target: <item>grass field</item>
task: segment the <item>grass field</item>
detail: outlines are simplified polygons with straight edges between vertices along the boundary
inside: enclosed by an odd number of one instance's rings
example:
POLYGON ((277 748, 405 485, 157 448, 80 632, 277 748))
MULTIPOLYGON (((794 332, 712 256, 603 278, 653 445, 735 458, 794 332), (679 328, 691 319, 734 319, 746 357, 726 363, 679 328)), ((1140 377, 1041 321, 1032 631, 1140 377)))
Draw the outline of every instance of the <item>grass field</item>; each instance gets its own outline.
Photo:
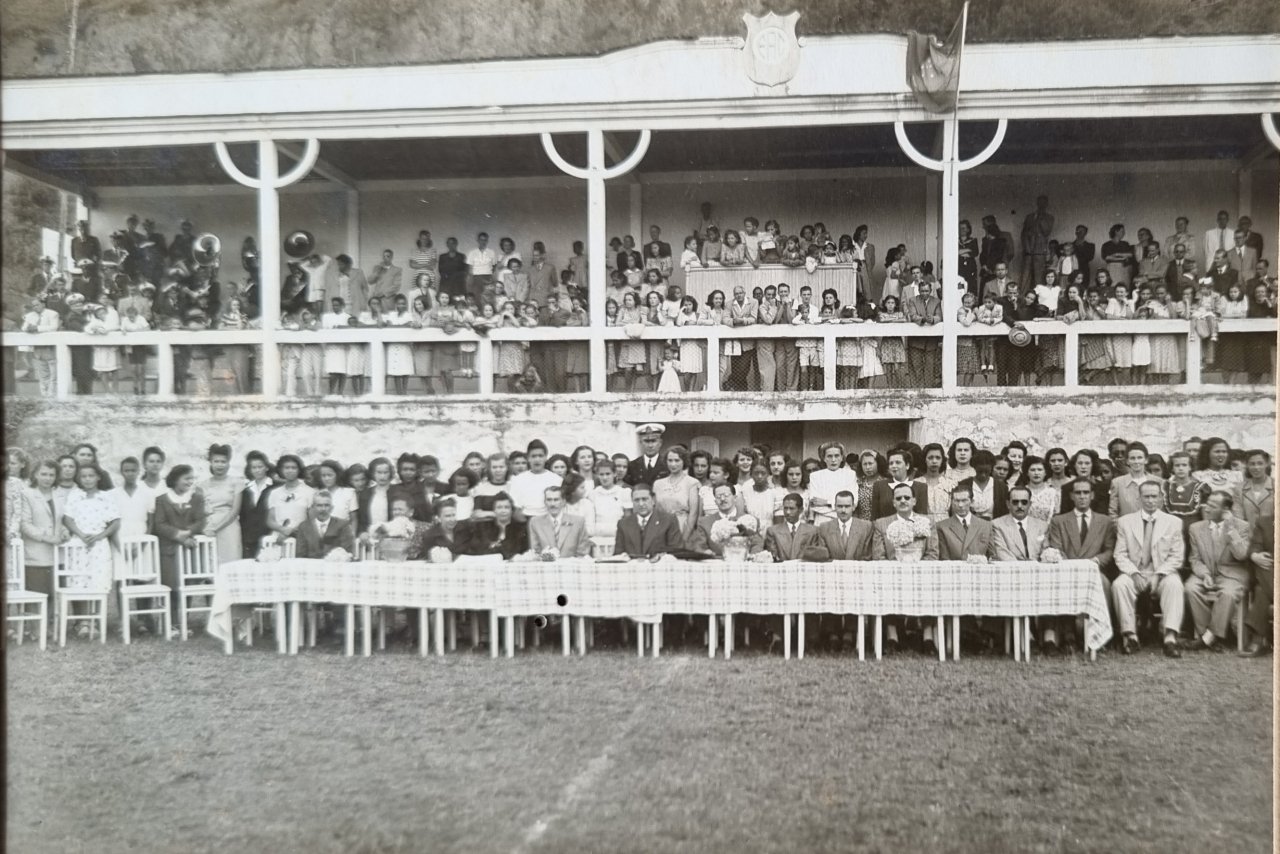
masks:
POLYGON ((319 852, 1012 851, 1270 851, 1273 659, 1247 660, 1205 653, 1170 662, 1151 650, 1134 657, 1034 659, 1028 666, 997 658, 971 658, 950 664, 910 653, 876 663, 829 655, 791 662, 744 652, 728 662, 678 650, 641 661, 630 651, 593 650, 585 659, 564 659, 554 649, 526 650, 510 662, 468 652, 425 661, 404 647, 349 660, 333 645, 286 658, 260 647, 227 657, 206 637, 179 645, 149 639, 126 649, 114 639, 105 647, 81 641, 42 654, 33 644, 7 650, 9 852, 297 851, 319 852))

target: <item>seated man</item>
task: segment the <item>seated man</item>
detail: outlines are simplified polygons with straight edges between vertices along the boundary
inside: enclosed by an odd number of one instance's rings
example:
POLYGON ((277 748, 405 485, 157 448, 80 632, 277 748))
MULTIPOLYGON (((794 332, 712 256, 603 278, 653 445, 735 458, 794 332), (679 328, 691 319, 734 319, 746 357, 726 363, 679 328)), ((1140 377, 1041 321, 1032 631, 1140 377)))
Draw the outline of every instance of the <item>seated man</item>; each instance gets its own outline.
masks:
POLYGON ((458 554, 481 555, 497 554, 507 561, 530 550, 527 523, 514 520, 514 501, 506 492, 499 492, 491 498, 493 517, 469 521, 460 526, 457 537, 458 554))
POLYGON ((828 561, 830 556, 816 527, 800 519, 803 508, 803 497, 797 493, 788 493, 783 500, 783 522, 772 525, 767 529, 764 539, 764 547, 777 562, 793 560, 828 561))
POLYGON ((331 494, 324 489, 314 494, 310 517, 298 527, 294 533, 298 558, 325 559, 333 550, 342 549, 354 556, 354 535, 349 521, 332 518, 333 501, 331 494))
MULTIPOLYGON (((992 544, 993 559, 1002 562, 1027 561, 1039 561, 1046 542, 1048 523, 1028 515, 1032 496, 1029 488, 1018 486, 1009 489, 1007 501, 1010 513, 994 520, 992 544)), ((1042 650, 1058 650, 1059 638, 1065 626, 1059 626, 1060 619, 1055 617, 1036 617, 1040 632, 1042 650)))
POLYGON ((873 485, 873 518, 880 519, 892 515, 897 509, 893 500, 894 492, 899 485, 905 485, 911 488, 915 496, 914 506, 916 511, 923 514, 928 514, 928 489, 925 483, 912 481, 911 469, 913 464, 912 453, 902 447, 889 451, 887 458, 889 476, 889 480, 876 480, 873 485))
POLYGON ((1189 536, 1191 547, 1191 576, 1186 585, 1187 603, 1192 613, 1196 636, 1187 648, 1223 651, 1219 640, 1227 635, 1236 609, 1250 583, 1249 550, 1251 537, 1249 523, 1233 514, 1234 499, 1227 491, 1215 491, 1210 494, 1206 507, 1206 518, 1191 525, 1189 536))
MULTIPOLYGON (((818 535, 831 560, 846 561, 868 561, 872 559, 874 529, 871 523, 854 517, 856 501, 852 491, 841 490, 833 496, 835 517, 818 525, 818 535)), ((820 628, 830 650, 849 651, 855 647, 856 618, 848 615, 825 614, 820 617, 820 628)))
POLYGON ((679 525, 674 515, 658 510, 655 505, 652 486, 642 480, 632 486, 633 514, 623 517, 618 523, 615 538, 615 554, 635 558, 645 558, 656 559, 662 555, 681 550, 684 544, 679 525))
POLYGON ((540 555, 553 549, 561 558, 589 557, 591 545, 586 529, 586 521, 581 517, 565 513, 565 500, 560 486, 545 488, 543 495, 546 511, 543 515, 533 517, 529 522, 530 549, 540 555))
MULTIPOLYGON (((713 539, 711 533, 715 523, 722 520, 734 522, 745 514, 741 511, 734 486, 726 482, 715 484, 712 494, 715 504, 715 511, 702 516, 691 533, 686 544, 687 550, 707 553, 722 557, 724 544, 713 539)), ((764 546, 764 537, 757 531, 748 535, 749 553, 753 555, 761 551, 764 546)))
POLYGON ((1185 554, 1180 519, 1159 510, 1163 500, 1163 488, 1157 481, 1145 481, 1138 487, 1142 510, 1121 517, 1116 527, 1115 563, 1119 573, 1112 586, 1115 610, 1120 624, 1123 654, 1130 654, 1139 648, 1136 626, 1135 604, 1139 593, 1157 597, 1161 608, 1165 656, 1179 658, 1177 638, 1183 619, 1184 591, 1179 571, 1185 554))
POLYGON ((1245 657, 1256 657, 1266 654, 1270 648, 1270 637, 1269 618, 1274 595, 1274 519, 1262 517, 1255 523, 1250 546, 1250 560, 1253 565, 1256 583, 1253 592, 1253 598, 1247 616, 1246 624, 1253 634, 1253 639, 1241 654, 1245 657))
MULTIPOLYGON (((900 483, 893 488, 892 499, 897 512, 892 515, 877 519, 873 523, 874 533, 872 558, 877 561, 895 560, 901 547, 895 545, 890 541, 889 527, 899 522, 928 530, 927 536, 916 536, 911 548, 920 547, 921 558, 925 560, 937 560, 939 556, 939 546, 936 528, 927 516, 916 514, 914 510, 916 494, 911 483, 900 483)), ((885 622, 886 648, 891 652, 899 647, 899 626, 902 618, 887 618, 885 622)), ((926 648, 932 644, 932 627, 923 641, 926 648)))
POLYGON ((961 484, 952 490, 951 515, 936 525, 939 549, 939 559, 944 560, 965 560, 974 556, 989 558, 993 556, 994 538, 992 523, 973 514, 971 509, 972 495, 970 487, 961 484))

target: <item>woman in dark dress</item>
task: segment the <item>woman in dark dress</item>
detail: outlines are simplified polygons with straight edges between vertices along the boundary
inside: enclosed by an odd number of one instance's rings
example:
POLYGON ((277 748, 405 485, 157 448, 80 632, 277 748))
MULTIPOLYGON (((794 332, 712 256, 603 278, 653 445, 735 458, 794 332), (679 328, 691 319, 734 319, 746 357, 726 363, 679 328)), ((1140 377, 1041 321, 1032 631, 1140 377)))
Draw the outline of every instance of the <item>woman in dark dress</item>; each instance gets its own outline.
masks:
POLYGON ((242 539, 242 557, 250 559, 256 557, 261 538, 270 533, 267 521, 267 495, 274 487, 271 465, 265 454, 257 450, 247 453, 245 471, 246 485, 242 492, 240 507, 240 523, 242 539))
POLYGON ((492 497, 493 517, 474 520, 460 524, 456 536, 458 554, 473 555, 499 554, 506 561, 529 550, 527 524, 513 519, 514 509, 513 501, 507 493, 501 492, 492 497))
POLYGON ((179 549, 194 549, 195 537, 202 532, 205 519, 203 495, 195 488, 195 474, 191 466, 183 464, 172 467, 165 479, 167 490, 156 497, 153 527, 159 543, 162 582, 170 588, 171 613, 175 626, 178 622, 179 587, 178 582, 179 569, 178 560, 179 549))

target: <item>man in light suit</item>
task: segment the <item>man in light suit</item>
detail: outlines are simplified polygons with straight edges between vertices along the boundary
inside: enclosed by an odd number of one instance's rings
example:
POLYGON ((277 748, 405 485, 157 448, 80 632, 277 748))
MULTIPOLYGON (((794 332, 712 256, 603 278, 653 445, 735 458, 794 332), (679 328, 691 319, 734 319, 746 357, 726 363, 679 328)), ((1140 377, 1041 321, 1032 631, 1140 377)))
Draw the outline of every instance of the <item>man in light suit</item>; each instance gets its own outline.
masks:
POLYGON ((1179 572, 1185 555, 1180 519, 1160 510, 1163 493, 1160 483, 1148 480, 1140 485, 1141 511, 1122 516, 1117 525, 1115 561, 1119 573, 1112 586, 1114 606, 1122 634, 1122 653, 1130 654, 1139 648, 1136 626, 1135 606, 1138 595, 1144 594, 1158 598, 1162 614, 1165 656, 1179 659, 1177 635, 1182 623, 1184 610, 1184 589, 1179 572))
POLYGON ((664 554, 681 550, 685 545, 675 516, 656 509, 652 486, 642 481, 632 487, 633 514, 624 516, 618 523, 615 539, 615 555, 624 555, 634 558, 646 557, 654 560, 664 554))
POLYGON ((777 562, 793 560, 825 561, 831 558, 816 527, 800 519, 803 506, 803 497, 796 493, 790 493, 783 498, 783 522, 772 525, 767 529, 764 539, 764 547, 777 562))
MULTIPOLYGON (((723 556, 723 544, 713 541, 711 531, 716 522, 723 520, 734 521, 744 514, 739 512, 735 487, 727 482, 717 484, 712 491, 717 511, 702 516, 688 538, 686 544, 688 550, 723 556)), ((757 532, 749 536, 749 554, 753 555, 761 551, 764 546, 763 536, 757 532)))
MULTIPOLYGON (((755 339, 741 339, 741 355, 732 357, 730 368, 730 379, 734 384, 726 387, 736 389, 759 390, 759 375, 755 369, 755 339)), ((730 326, 735 327, 755 325, 759 316, 759 306, 757 301, 748 296, 744 287, 740 285, 734 288, 733 299, 729 304, 730 326)))
POLYGON ((554 486, 544 490, 544 501, 548 512, 529 520, 529 534, 531 550, 539 554, 551 548, 556 549, 561 557, 587 557, 590 552, 590 542, 583 518, 565 513, 565 501, 560 487, 554 486))
POLYGON ((1215 227, 1207 230, 1204 236, 1203 245, 1206 269, 1213 263, 1217 251, 1229 251, 1233 243, 1233 237, 1234 231, 1229 225, 1230 214, 1224 210, 1220 210, 1217 214, 1215 227))
POLYGON ((324 489, 314 495, 310 518, 299 526, 294 533, 297 557, 302 558, 324 559, 330 552, 340 548, 354 555, 354 534, 349 520, 341 520, 331 517, 333 503, 331 494, 324 489))
POLYGON ((403 292, 406 296, 411 298, 407 291, 402 291, 403 269, 393 264, 394 252, 390 249, 383 249, 381 262, 372 268, 366 280, 369 288, 369 298, 376 297, 381 299, 384 305, 389 305, 392 297, 403 292))
POLYGON ((1192 524, 1189 534, 1191 549, 1191 576, 1186 585, 1187 603, 1194 621, 1196 637, 1187 648, 1223 651, 1219 642, 1229 631, 1234 613, 1251 581, 1249 561, 1250 523, 1233 515, 1233 497, 1223 490, 1211 493, 1206 505, 1205 519, 1192 524))
MULTIPOLYGON (((1003 562, 1010 561, 1039 561, 1047 538, 1048 524, 1041 520, 1029 516, 1031 493, 1028 488, 1019 486, 1009 489, 1008 504, 1009 513, 993 520, 992 548, 994 560, 1003 562)), ((1060 636, 1065 628, 1060 618, 1050 617, 1036 617, 1042 651, 1058 650, 1060 636)))
POLYGON ((968 486, 958 485, 952 491, 951 516, 937 523, 936 527, 939 546, 939 556, 941 560, 965 560, 972 556, 990 558, 993 554, 993 524, 971 513, 972 494, 968 486))
POLYGON ((1233 238, 1234 244, 1228 252, 1228 264, 1237 271, 1239 281, 1242 283, 1252 276, 1255 270, 1259 255, 1257 250, 1246 243, 1247 235, 1243 229, 1238 228, 1234 231, 1233 238))
POLYGON ((1093 511, 1094 486, 1087 477, 1071 481, 1069 493, 1073 506, 1072 510, 1053 517, 1049 524, 1045 547, 1058 551, 1063 559, 1092 559, 1098 566, 1105 599, 1110 607, 1113 599, 1109 574, 1114 573, 1114 551, 1116 540, 1116 529, 1111 517, 1093 511))

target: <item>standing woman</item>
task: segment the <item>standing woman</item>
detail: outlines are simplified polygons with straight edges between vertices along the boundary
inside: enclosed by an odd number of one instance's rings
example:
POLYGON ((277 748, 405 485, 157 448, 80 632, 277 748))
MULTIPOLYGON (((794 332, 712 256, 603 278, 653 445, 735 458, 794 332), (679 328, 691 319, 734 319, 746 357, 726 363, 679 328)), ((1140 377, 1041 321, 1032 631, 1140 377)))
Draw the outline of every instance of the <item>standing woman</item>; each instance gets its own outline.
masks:
POLYGON ((1240 506, 1242 502, 1243 482, 1244 478, 1243 472, 1231 470, 1229 463, 1231 449, 1226 441, 1218 437, 1212 437, 1202 442, 1197 463, 1197 469, 1193 475, 1195 479, 1208 484, 1213 491, 1221 490, 1228 492, 1233 496, 1236 506, 1240 506))
POLYGON ((69 536, 62 522, 66 502, 53 490, 58 468, 53 462, 45 461, 35 466, 30 483, 20 494, 21 500, 20 532, 23 541, 26 567, 26 589, 52 596, 55 591, 52 570, 54 559, 54 547, 66 541, 69 536))
POLYGON ((1123 224, 1117 223, 1109 229, 1109 240, 1101 246, 1101 255, 1112 282, 1117 285, 1123 284, 1127 286, 1132 280, 1133 271, 1136 266, 1136 258, 1135 251, 1131 245, 1124 240, 1125 230, 1123 224))
POLYGON ((300 458, 291 454, 280 456, 275 469, 282 482, 269 494, 267 501, 267 521, 269 533, 274 532, 279 543, 290 537, 301 523, 306 520, 315 492, 300 479, 304 468, 300 458))
POLYGON ((927 489, 929 513, 925 514, 935 523, 945 519, 950 515, 951 495, 955 482, 947 472, 946 453, 940 443, 929 443, 922 450, 925 468, 924 473, 915 480, 925 485, 927 489))
MULTIPOLYGON (((1132 381, 1132 372, 1134 361, 1133 334, 1128 334, 1108 335, 1105 340, 1105 346, 1113 364, 1113 375, 1115 383, 1121 385, 1129 385, 1132 381)), ((1125 283, 1117 282, 1112 299, 1108 301, 1105 311, 1106 319, 1111 320, 1132 320, 1135 314, 1132 302, 1128 299, 1128 288, 1125 283)))
POLYGON ((594 472, 595 460, 595 452, 589 445, 579 445, 570 456, 570 472, 575 473, 582 477, 586 484, 586 491, 588 495, 595 486, 594 472))
POLYGON ((698 481, 688 474, 689 452, 682 446, 677 445, 667 449, 665 458, 669 474, 655 481, 653 487, 655 501, 658 509, 675 516, 686 541, 702 515, 698 481))
MULTIPOLYGON (((1107 515, 1109 508, 1109 494, 1106 480, 1102 474, 1098 456, 1092 449, 1079 449, 1071 459, 1069 468, 1077 478, 1087 478, 1093 485, 1093 497, 1090 508, 1095 512, 1107 515)), ((1069 482, 1061 489, 1060 507, 1074 507, 1070 494, 1073 483, 1069 482)))
POLYGON ((6 542, 20 536, 20 523, 22 512, 22 497, 26 484, 29 466, 29 461, 25 453, 20 448, 12 447, 7 450, 5 458, 6 474, 4 505, 5 536, 6 542))
POLYGON ((885 473, 887 463, 880 454, 867 448, 858 455, 857 497, 855 507, 855 516, 865 521, 874 521, 874 489, 876 482, 886 480, 885 473))
POLYGON ((60 501, 65 502, 78 488, 76 480, 76 475, 79 464, 73 455, 63 455, 57 458, 57 477, 55 481, 54 490, 60 501))
POLYGON ((197 487, 203 497, 205 516, 203 533, 216 539, 219 564, 225 563, 239 559, 243 552, 241 534, 240 517, 242 483, 240 478, 229 475, 231 449, 229 445, 214 444, 209 449, 207 457, 210 469, 210 477, 200 482, 197 487))
MULTIPOLYGON (((1048 472, 1047 482, 1060 492, 1073 479, 1069 473, 1069 457, 1064 448, 1056 447, 1049 450, 1045 455, 1045 460, 1048 472)), ((1059 512, 1065 512, 1065 508, 1059 512)))
MULTIPOLYGON (((89 573, 92 577, 71 578, 71 588, 80 590, 109 589, 112 580, 113 564, 110 539, 119 528, 119 515, 116 502, 108 493, 112 487, 109 477, 95 464, 81 464, 76 471, 76 482, 79 489, 70 496, 65 505, 62 523, 75 541, 86 547, 77 564, 70 568, 76 573, 89 573)), ((77 631, 78 636, 88 636, 89 626, 82 622, 77 631)))
POLYGON ((1029 489, 1031 493, 1030 516, 1048 523, 1054 515, 1058 514, 1061 503, 1061 488, 1056 488, 1047 480, 1047 469, 1045 461, 1037 456, 1027 456, 1023 463, 1024 476, 1022 486, 1029 489))
POLYGON ((244 474, 246 482, 240 496, 240 521, 242 544, 241 557, 249 559, 256 557, 261 538, 270 533, 267 521, 267 495, 274 486, 270 461, 262 452, 255 450, 247 453, 244 474))
MULTIPOLYGON (((1112 357, 1110 343, 1113 336, 1083 335, 1080 339, 1080 381, 1087 384, 1092 383, 1095 376, 1104 373, 1109 376, 1115 363, 1112 357)), ((1104 320, 1108 318, 1105 308, 1100 304, 1100 292, 1096 289, 1089 289, 1085 294, 1085 302, 1080 311, 1080 319, 1086 321, 1104 320)))
POLYGON ((971 464, 973 456, 976 451, 976 444, 968 437, 960 437, 952 441, 947 453, 948 471, 953 482, 957 483, 962 480, 976 476, 976 470, 971 464))
POLYGON ((434 247, 430 232, 426 230, 421 230, 418 235, 414 250, 409 257, 409 265, 419 283, 423 283, 423 276, 427 277, 425 283, 428 288, 436 285, 439 253, 434 247))
POLYGON ((315 468, 314 481, 310 484, 313 489, 329 491, 332 501, 332 517, 341 520, 354 520, 358 511, 358 500, 356 492, 346 481, 343 468, 340 463, 331 459, 326 459, 315 468))
POLYGON ((855 303, 869 299, 873 292, 872 275, 875 268, 876 258, 876 250, 874 244, 869 242, 869 229, 867 225, 861 223, 855 230, 850 250, 855 267, 856 295, 855 303))
POLYGON ((164 478, 168 489, 157 496, 154 525, 154 530, 159 542, 162 582, 170 588, 170 606, 175 626, 179 605, 178 580, 179 573, 178 554, 180 549, 192 549, 195 544, 194 538, 203 528, 205 517, 203 496, 195 488, 195 473, 190 465, 181 464, 173 467, 164 478))

